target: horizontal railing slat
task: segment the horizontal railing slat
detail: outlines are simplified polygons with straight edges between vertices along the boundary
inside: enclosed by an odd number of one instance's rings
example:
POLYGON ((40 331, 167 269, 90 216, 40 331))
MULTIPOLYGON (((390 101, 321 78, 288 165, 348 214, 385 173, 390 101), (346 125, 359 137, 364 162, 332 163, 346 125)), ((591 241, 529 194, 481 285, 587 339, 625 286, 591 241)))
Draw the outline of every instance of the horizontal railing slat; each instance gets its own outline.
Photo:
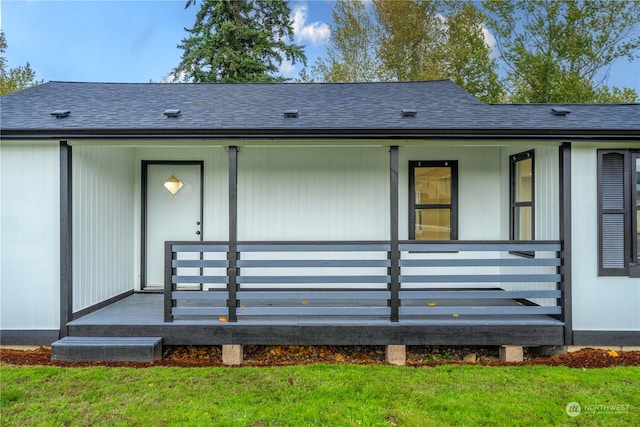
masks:
POLYGON ((369 275, 357 276, 353 275, 335 276, 321 276, 238 276, 237 283, 244 284, 269 284, 286 283, 290 284, 317 283, 342 283, 346 284, 361 283, 388 283, 391 276, 373 275, 369 275))
POLYGON ((401 259, 399 262, 400 267, 452 267, 475 266, 561 266, 561 260, 557 258, 498 258, 496 259, 401 259))
POLYGON ((304 316, 308 315, 315 316, 388 316, 390 313, 390 307, 313 307, 305 306, 303 307, 241 307, 237 309, 238 315, 249 316, 267 316, 271 315, 278 316, 304 316))
POLYGON ((559 282, 562 276, 558 274, 497 274, 495 275, 400 275, 398 280, 402 283, 473 283, 502 282, 559 282))
POLYGON ((205 275, 189 276, 181 275, 179 276, 172 276, 172 281, 175 285, 175 283, 211 283, 226 284, 229 279, 225 276, 203 276, 205 275))
POLYGON ((443 306, 429 307, 407 306, 400 307, 400 314, 403 315, 494 315, 557 315, 561 314, 561 307, 555 306, 528 306, 524 305, 522 306, 443 306))
POLYGON ((200 268, 224 268, 228 267, 228 260, 172 260, 172 267, 177 268, 191 267, 200 268))
POLYGON ((237 263, 239 268, 282 268, 313 267, 390 267, 390 261, 385 259, 386 260, 239 260, 237 263))
POLYGON ((386 243, 378 243, 359 242, 355 243, 238 243, 238 251, 243 252, 355 252, 378 251, 390 251, 390 244, 386 243))
POLYGON ((173 244, 172 247, 173 252, 228 252, 229 246, 225 244, 186 244, 173 244))
POLYGON ((219 291, 172 291, 172 298, 175 300, 228 300, 228 294, 227 290, 221 290, 219 291))
POLYGON ((466 251, 561 251, 562 245, 558 242, 532 241, 516 242, 512 241, 508 242, 486 242, 480 243, 476 242, 456 241, 443 241, 423 243, 415 241, 404 241, 399 244, 400 251, 414 251, 418 252, 422 251, 435 252, 466 251))
POLYGON ((430 299, 434 300, 439 299, 506 299, 541 298, 561 298, 561 291, 557 290, 533 290, 511 291, 496 290, 462 291, 458 290, 444 291, 407 290, 406 290, 401 290, 399 293, 401 299, 430 299))
POLYGON ((359 300, 369 300, 377 299, 386 300, 390 298, 390 291, 326 291, 238 291, 237 295, 239 300, 348 300, 352 299, 359 300))

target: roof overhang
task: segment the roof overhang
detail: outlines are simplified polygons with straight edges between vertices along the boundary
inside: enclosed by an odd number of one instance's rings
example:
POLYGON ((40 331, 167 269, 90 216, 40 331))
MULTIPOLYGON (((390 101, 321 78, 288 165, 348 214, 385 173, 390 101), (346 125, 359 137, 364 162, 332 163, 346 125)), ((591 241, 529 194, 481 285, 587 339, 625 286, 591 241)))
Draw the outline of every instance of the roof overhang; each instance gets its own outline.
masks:
POLYGON ((478 140, 499 139, 538 140, 542 139, 591 140, 619 140, 640 139, 640 129, 586 129, 582 130, 568 129, 460 129, 384 129, 354 129, 317 128, 291 129, 286 129, 0 129, 1 139, 25 140, 44 139, 125 139, 130 140, 153 139, 187 139, 264 140, 338 139, 342 140, 355 139, 380 140, 435 139, 455 139, 470 138, 478 140))

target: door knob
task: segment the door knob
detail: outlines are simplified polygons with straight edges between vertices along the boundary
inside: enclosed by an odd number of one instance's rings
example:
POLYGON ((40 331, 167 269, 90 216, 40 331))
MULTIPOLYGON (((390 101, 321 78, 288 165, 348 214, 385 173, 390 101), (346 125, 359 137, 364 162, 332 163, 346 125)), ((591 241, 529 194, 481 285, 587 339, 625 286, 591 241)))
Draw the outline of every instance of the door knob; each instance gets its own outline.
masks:
POLYGON ((197 220, 196 225, 200 226, 198 225, 201 225, 201 223, 202 222, 198 221, 197 220))
POLYGON ((200 235, 202 233, 200 231, 196 231, 196 235, 200 235))

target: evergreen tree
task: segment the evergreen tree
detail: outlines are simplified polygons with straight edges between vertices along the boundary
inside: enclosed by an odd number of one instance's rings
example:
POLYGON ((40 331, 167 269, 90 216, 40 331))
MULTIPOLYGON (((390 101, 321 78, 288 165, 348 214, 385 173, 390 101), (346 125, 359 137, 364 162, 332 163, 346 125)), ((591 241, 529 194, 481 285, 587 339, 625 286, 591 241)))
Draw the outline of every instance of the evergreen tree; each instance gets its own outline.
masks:
MULTIPOLYGON (((182 81, 205 82, 262 82, 285 81, 284 77, 277 75, 280 64, 285 61, 306 63, 304 47, 293 43, 293 32, 288 3, 283 0, 203 0, 193 28, 187 29, 189 35, 178 46, 183 52, 180 64, 172 72, 174 79, 182 81)), ((195 6, 196 0, 188 0, 185 7, 195 6)))

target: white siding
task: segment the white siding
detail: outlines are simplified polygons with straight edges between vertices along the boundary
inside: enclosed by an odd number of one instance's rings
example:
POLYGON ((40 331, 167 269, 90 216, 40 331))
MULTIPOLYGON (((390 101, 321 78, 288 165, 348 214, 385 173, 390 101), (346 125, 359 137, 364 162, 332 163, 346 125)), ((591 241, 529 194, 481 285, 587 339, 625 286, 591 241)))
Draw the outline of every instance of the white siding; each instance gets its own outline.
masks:
MULTIPOLYGON (((500 188, 501 176, 499 147, 442 146, 409 147, 400 149, 399 200, 399 234, 401 240, 409 238, 409 188, 408 161, 437 161, 458 160, 458 240, 500 240, 501 219, 503 215, 500 204, 500 188)), ((436 275, 459 274, 499 274, 499 267, 468 267, 456 268, 450 267, 430 268, 426 269, 422 268, 404 267, 401 274, 421 274, 436 275)), ((414 253, 404 253, 402 258, 411 259, 470 258, 492 258, 499 255, 490 253, 460 252, 454 255, 433 253, 426 254, 414 253)), ((449 284, 443 283, 419 284, 404 284, 402 288, 456 288, 465 287, 488 288, 496 287, 496 283, 461 283, 449 284)))
MULTIPOLYGON (((572 150, 572 245, 573 253, 572 276, 573 330, 640 330, 640 279, 624 277, 597 277, 598 256, 598 240, 597 231, 598 227, 597 208, 597 149, 593 147, 582 147, 573 145, 572 150)), ((636 148, 640 148, 640 144, 636 144, 636 148)))
POLYGON ((427 146, 425 147, 409 147, 400 149, 400 163, 399 186, 400 190, 399 223, 399 228, 400 239, 408 239, 409 227, 408 221, 409 215, 409 191, 408 162, 424 160, 458 160, 458 240, 500 240, 501 220, 508 212, 504 212, 500 205, 500 185, 501 181, 500 160, 500 147, 469 147, 427 146))
POLYGON ((73 312, 78 311, 133 289, 133 259, 134 203, 133 149, 127 148, 78 146, 73 148, 73 245, 74 259, 73 312))
MULTIPOLYGON (((458 240, 509 240, 509 155, 535 149, 536 185, 536 239, 558 239, 558 150, 555 146, 489 147, 438 146, 401 148, 400 201, 400 239, 406 239, 409 233, 408 214, 408 160, 458 160, 458 240)), ((529 273, 536 274, 555 273, 555 268, 533 268, 525 271, 521 268, 480 267, 444 268, 430 268, 428 274, 516 274, 529 273)), ((538 290, 555 289, 555 284, 517 283, 488 283, 479 285, 471 283, 450 285, 436 284, 435 287, 462 287, 471 285, 475 287, 499 287, 516 290, 534 289, 538 290)), ((490 258, 499 257, 500 253, 483 253, 461 252, 455 255, 427 254, 404 254, 403 257, 414 258, 490 258)), ((403 268, 403 273, 410 274, 418 269, 403 268)), ((556 302, 549 300, 539 300, 538 303, 551 304, 556 302)), ((503 252, 501 256, 516 257, 503 252)), ((405 285, 408 289, 412 285, 405 285)))
POLYGON ((556 147, 535 147, 535 174, 536 180, 535 187, 535 202, 536 240, 555 240, 559 239, 559 192, 560 188, 559 165, 559 149, 556 147))
POLYGON ((59 144, 43 142, 34 143, 20 142, 13 144, 3 140, 0 144, 0 175, 1 179, 0 240, 0 298, 0 329, 6 330, 17 329, 25 330, 58 329, 60 312, 59 228, 59 144))
POLYGON ((287 147, 271 147, 267 148, 241 148, 238 163, 238 240, 389 240, 389 157, 388 148, 378 147, 287 147))
MULTIPOLYGON (((501 179, 503 215, 502 239, 509 240, 510 190, 510 156, 532 150, 534 151, 535 177, 535 240, 559 240, 559 151, 557 146, 535 146, 506 147, 502 149, 501 166, 503 178, 501 179)), ((500 274, 555 274, 555 267, 504 267, 500 269, 500 274)), ((506 290, 555 290, 556 286, 552 283, 515 283, 502 285, 506 290)), ((555 299, 534 299, 533 302, 542 305, 556 305, 555 299)), ((549 253, 537 253, 538 257, 552 258, 555 254, 549 253)), ((516 257, 506 253, 506 257, 516 257)))
POLYGON ((501 156, 501 164, 502 174, 501 185, 503 213, 502 239, 509 240, 509 203, 510 191, 509 187, 510 173, 509 156, 534 150, 535 176, 535 240, 557 240, 559 236, 559 154, 558 147, 550 146, 523 146, 519 147, 504 147, 501 156))

